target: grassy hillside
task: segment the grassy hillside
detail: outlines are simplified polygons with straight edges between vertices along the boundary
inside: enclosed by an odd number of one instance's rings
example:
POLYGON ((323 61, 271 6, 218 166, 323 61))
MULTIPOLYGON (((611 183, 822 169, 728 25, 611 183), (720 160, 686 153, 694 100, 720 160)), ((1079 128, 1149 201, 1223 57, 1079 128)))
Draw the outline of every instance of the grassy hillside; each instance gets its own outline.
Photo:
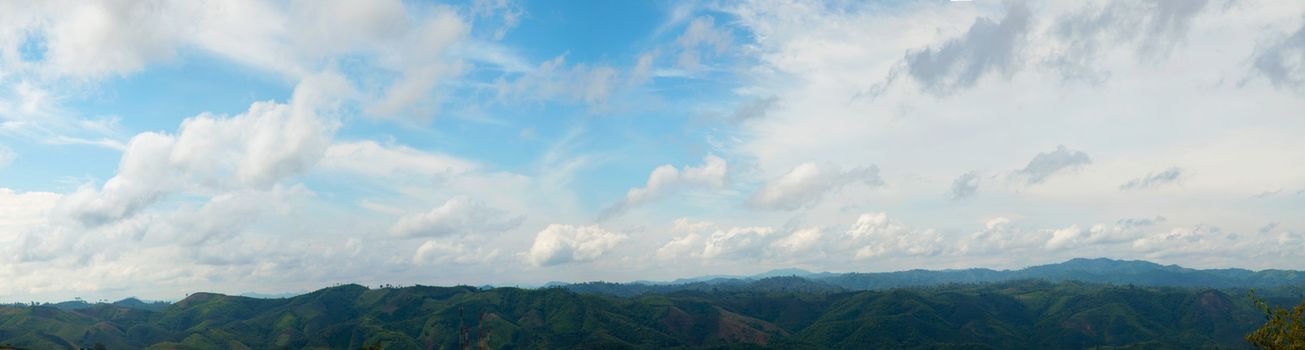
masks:
POLYGON ((157 312, 108 303, 68 310, 45 306, 0 306, 0 344, 35 349, 57 349, 103 345, 109 349, 332 349, 380 346, 386 349, 456 349, 461 328, 495 348, 702 348, 752 345, 791 348, 1065 348, 1108 347, 1179 348, 1246 347, 1241 337, 1264 321, 1244 295, 1211 289, 1151 288, 1064 282, 1027 281, 854 292, 814 287, 797 279, 779 277, 712 290, 682 290, 625 297, 577 292, 561 288, 540 289, 449 287, 417 287, 370 289, 355 285, 338 286, 287 299, 261 299, 205 293, 194 294, 157 312))

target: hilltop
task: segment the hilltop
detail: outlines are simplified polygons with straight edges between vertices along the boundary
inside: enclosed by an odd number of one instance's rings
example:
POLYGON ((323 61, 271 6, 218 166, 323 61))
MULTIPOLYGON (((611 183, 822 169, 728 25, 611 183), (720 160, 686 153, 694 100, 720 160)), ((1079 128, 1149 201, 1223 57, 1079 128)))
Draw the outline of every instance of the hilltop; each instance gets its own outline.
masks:
POLYGON ((172 304, 147 303, 132 299, 111 303, 76 303, 0 306, 0 345, 39 349, 103 346, 108 349, 354 349, 375 345, 387 349, 457 348, 464 329, 468 338, 495 348, 703 348, 749 346, 822 349, 899 348, 1065 348, 1108 347, 1181 348, 1245 347, 1241 337, 1265 321, 1241 288, 1229 287, 1233 280, 1270 288, 1262 292, 1270 303, 1285 305, 1300 302, 1298 271, 1199 270, 1134 261, 1075 259, 1064 263, 1004 271, 982 269, 835 274, 796 271, 744 277, 729 277, 673 283, 583 283, 536 289, 419 286, 370 288, 350 283, 287 298, 267 299, 198 292, 172 304))

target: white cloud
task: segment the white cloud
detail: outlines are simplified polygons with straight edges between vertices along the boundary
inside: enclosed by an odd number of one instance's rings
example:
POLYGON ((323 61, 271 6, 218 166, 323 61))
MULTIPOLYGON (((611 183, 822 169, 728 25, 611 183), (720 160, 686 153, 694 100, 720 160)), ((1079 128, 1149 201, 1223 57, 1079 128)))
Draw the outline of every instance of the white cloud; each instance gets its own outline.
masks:
POLYGON ((551 224, 537 234, 533 244, 523 256, 527 262, 537 267, 543 267, 571 263, 592 261, 600 257, 627 238, 625 234, 610 232, 596 225, 584 226, 578 226, 559 224, 551 224))
MULTIPOLYGON (((525 14, 518 4, 496 0, 474 2, 469 9, 417 2, 230 1, 197 3, 13 2, 0 3, 0 134, 47 145, 83 144, 123 150, 118 172, 102 184, 63 194, 0 190, 1 295, 63 295, 120 290, 173 299, 177 290, 313 289, 327 282, 429 282, 429 267, 455 264, 434 283, 531 283, 560 278, 652 278, 624 267, 657 259, 655 274, 743 273, 778 267, 848 270, 1027 265, 1083 256, 1142 258, 1187 265, 1294 268, 1305 245, 1291 194, 1305 186, 1299 111, 1303 109, 1300 3, 1213 5, 1205 1, 1169 1, 1012 4, 741 2, 714 8, 732 16, 700 16, 692 4, 677 7, 664 28, 685 28, 682 36, 651 34, 652 47, 635 47, 629 65, 577 60, 579 52, 532 65, 503 43, 476 36, 503 37, 525 14), (136 116, 82 116, 61 105, 108 95, 99 84, 194 54, 237 62, 291 83, 339 68, 349 73, 346 113, 427 121, 449 97, 498 97, 501 104, 576 104, 619 112, 681 107, 720 116, 701 129, 712 154, 699 166, 665 165, 609 208, 615 214, 696 188, 758 208, 802 211, 800 216, 764 215, 732 206, 699 206, 694 217, 667 224, 665 236, 613 232, 597 226, 552 225, 538 233, 515 229, 583 219, 588 209, 570 184, 598 158, 565 140, 539 157, 537 173, 523 175, 486 169, 520 169, 518 164, 474 160, 391 141, 368 141, 371 125, 346 132, 359 139, 333 142, 337 121, 328 102, 263 102, 233 116, 201 114, 170 132, 127 133, 122 125, 139 126, 136 116), (660 93, 705 70, 711 83, 736 97, 698 101, 660 93), (730 172, 767 176, 754 193, 736 193, 730 172), (896 69, 901 83, 869 100, 855 97, 896 69), (1162 213, 1171 219, 1112 219, 1121 213, 1162 213), (385 231, 417 239, 359 239, 385 231), (520 266, 576 265, 522 274, 520 266), (995 175, 1027 163, 1009 182, 995 175), (1060 148, 1028 157, 1060 142, 1092 153, 1060 148), (943 188, 964 202, 940 199, 943 188), (1182 164, 1164 171, 1155 164, 1182 164)), ((502 121, 507 130, 531 129, 527 143, 548 140, 557 129, 502 121)), ((433 144, 465 146, 465 139, 442 140, 448 130, 416 130, 438 135, 433 144)), ((24 149, 22 166, 41 158, 24 149)), ((616 122, 585 125, 600 133, 616 122)))
POLYGON ((84 224, 93 226, 128 217, 175 191, 193 191, 200 193, 242 188, 263 188, 312 168, 323 155, 337 126, 329 115, 339 96, 347 93, 347 88, 338 77, 327 75, 306 80, 298 86, 289 104, 262 102, 254 103, 246 113, 230 117, 215 116, 206 113, 183 121, 176 135, 147 132, 133 137, 122 157, 117 174, 98 189, 86 186, 65 198, 61 205, 68 214, 84 224))
POLYGON ((1037 235, 1025 232, 1016 227, 1008 217, 995 217, 984 222, 984 229, 973 233, 957 242, 957 250, 959 254, 972 256, 994 254, 1019 254, 1028 251, 1030 247, 1038 246, 1041 242, 1037 235))
POLYGON ((673 238, 656 251, 656 257, 662 260, 673 261, 681 258, 701 256, 703 240, 699 234, 693 233, 682 236, 673 238))
POLYGON ((0 134, 18 137, 47 144, 83 144, 121 150, 125 148, 119 118, 111 117, 81 118, 62 108, 60 104, 64 98, 44 87, 25 79, 6 87, 6 78, 3 70, 4 64, 0 61, 0 134))
POLYGON ((426 240, 415 252, 412 259, 413 264, 424 265, 449 264, 449 263, 466 265, 471 264, 485 263, 494 259, 499 255, 499 248, 486 250, 482 247, 469 248, 464 244, 450 241, 426 240))
POLYGON ((185 4, 160 1, 120 2, 89 1, 58 5, 50 4, 51 23, 47 29, 45 57, 51 71, 61 75, 95 78, 107 75, 124 75, 140 70, 149 62, 172 58, 180 41, 179 35, 188 32, 184 30, 162 30, 166 28, 188 28, 187 16, 172 16, 177 13, 188 11, 185 4))
POLYGON ((461 74, 464 68, 460 62, 445 58, 445 52, 465 35, 468 30, 467 25, 452 11, 445 9, 437 9, 433 15, 424 22, 414 27, 399 40, 394 41, 391 51, 382 53, 379 65, 391 67, 402 75, 392 82, 367 110, 379 116, 397 116, 420 120, 428 120, 439 100, 430 95, 440 80, 461 74))
POLYGON ((696 221, 685 218, 681 218, 674 221, 671 230, 674 232, 695 232, 707 230, 715 226, 715 223, 704 221, 696 221))
POLYGON ((790 234, 771 243, 770 248, 777 255, 791 257, 800 253, 818 250, 826 243, 822 228, 818 227, 810 227, 797 230, 790 234))
POLYGON ((1130 226, 1096 224, 1089 229, 1081 229, 1077 225, 1051 231, 1052 237, 1044 244, 1047 250, 1058 250, 1072 248, 1081 245, 1118 243, 1130 241, 1139 237, 1142 234, 1130 226))
POLYGON ((443 174, 452 175, 460 174, 477 169, 476 164, 470 161, 438 153, 426 152, 401 145, 383 145, 370 140, 364 141, 336 143, 327 148, 319 166, 326 170, 341 170, 378 177, 391 177, 412 174, 429 177, 443 174))
POLYGON ((159 236, 180 245, 194 246, 226 241, 239 237, 241 233, 256 225, 261 219, 283 215, 293 210, 296 200, 311 200, 315 195, 301 185, 289 186, 277 185, 265 190, 258 189, 233 191, 215 195, 198 208, 182 206, 172 211, 152 216, 147 228, 137 231, 159 236))
POLYGON ((494 83, 499 101, 520 100, 533 101, 556 100, 574 103, 584 103, 593 108, 602 108, 620 85, 617 69, 604 65, 591 65, 583 63, 567 66, 565 54, 540 64, 534 69, 511 80, 500 79, 494 83))
POLYGON ((391 235, 399 237, 429 237, 460 236, 487 233, 498 233, 515 228, 521 224, 524 216, 513 216, 499 209, 493 208, 464 196, 459 196, 448 200, 442 205, 424 213, 418 213, 406 215, 399 219, 389 230, 391 235))
POLYGON ((776 229, 769 227, 735 227, 723 230, 718 230, 705 237, 703 248, 699 256, 706 259, 739 257, 750 258, 758 258, 765 254, 764 250, 769 244, 774 234, 778 233, 776 229))
POLYGON ((1151 235, 1133 240, 1132 245, 1134 250, 1158 256, 1180 254, 1196 252, 1220 250, 1230 247, 1225 240, 1217 239, 1225 235, 1221 228, 1210 226, 1198 226, 1194 228, 1176 227, 1165 233, 1151 235))
POLYGON ((641 188, 633 188, 629 190, 623 200, 608 207, 600 214, 600 218, 610 218, 623 213, 628 210, 651 201, 668 193, 686 187, 700 186, 705 187, 719 187, 723 186, 728 175, 728 166, 725 160, 713 155, 709 155, 704 158, 703 164, 696 167, 684 167, 682 171, 671 165, 663 165, 656 168, 650 173, 646 185, 641 188))
POLYGON ((733 39, 729 31, 724 28, 718 28, 715 24, 715 19, 710 16, 701 16, 693 20, 676 40, 681 49, 676 66, 685 70, 694 71, 700 69, 702 57, 707 56, 720 55, 726 52, 732 44, 733 39))
POLYGON ((654 256, 663 261, 677 261, 684 258, 693 258, 714 261, 764 260, 804 264, 816 264, 833 267, 845 261, 890 257, 933 256, 958 252, 963 242, 949 239, 932 229, 923 229, 911 227, 889 218, 885 213, 868 213, 860 215, 843 233, 829 233, 827 228, 815 226, 792 229, 783 229, 765 226, 743 226, 720 228, 708 223, 691 224, 682 220, 676 220, 673 231, 688 233, 670 239, 657 250, 654 256))
POLYGON ((747 226, 719 228, 713 224, 704 222, 689 222, 681 218, 675 222, 672 228, 673 232, 686 232, 686 234, 673 238, 659 248, 655 254, 656 258, 669 261, 686 258, 692 258, 708 260, 752 260, 770 258, 786 260, 796 260, 802 257, 800 253, 820 252, 826 244, 821 228, 815 227, 789 231, 763 226, 747 226))
POLYGON ((879 186, 883 184, 876 166, 858 167, 844 171, 835 164, 808 162, 797 166, 787 173, 766 183, 752 195, 747 203, 753 207, 776 210, 794 210, 815 205, 827 192, 836 191, 849 184, 860 183, 869 186, 879 186))
POLYGON ((61 196, 60 194, 45 192, 24 192, 20 193, 10 188, 0 188, 0 231, 12 234, 31 230, 46 224, 49 211, 56 205, 61 196))
POLYGON ((857 260, 887 256, 929 256, 944 253, 947 244, 943 237, 932 229, 917 229, 909 227, 889 218, 885 213, 867 213, 859 216, 854 224, 843 234, 847 239, 840 244, 854 250, 853 258, 857 260))
POLYGON ((479 17, 492 17, 497 16, 500 20, 499 26, 495 28, 493 36, 494 40, 500 40, 504 38, 508 32, 517 26, 521 18, 527 15, 522 5, 516 1, 504 0, 475 0, 471 6, 471 15, 479 17))
POLYGON ((216 2, 114 1, 56 2, 29 5, 6 3, 0 10, 16 17, 10 26, 0 26, 0 61, 17 79, 0 76, 0 88, 16 81, 44 89, 60 89, 55 99, 78 89, 76 83, 132 74, 152 63, 173 59, 181 49, 197 49, 297 81, 337 67, 341 57, 351 59, 354 83, 367 87, 360 101, 369 116, 428 121, 437 110, 443 96, 436 91, 440 83, 465 71, 461 60, 449 55, 452 47, 465 40, 470 26, 453 8, 443 5, 421 4, 390 0, 361 3, 349 1, 293 1, 281 4, 236 0, 216 2), (40 39, 44 50, 41 59, 28 63, 18 52, 33 38, 40 39))

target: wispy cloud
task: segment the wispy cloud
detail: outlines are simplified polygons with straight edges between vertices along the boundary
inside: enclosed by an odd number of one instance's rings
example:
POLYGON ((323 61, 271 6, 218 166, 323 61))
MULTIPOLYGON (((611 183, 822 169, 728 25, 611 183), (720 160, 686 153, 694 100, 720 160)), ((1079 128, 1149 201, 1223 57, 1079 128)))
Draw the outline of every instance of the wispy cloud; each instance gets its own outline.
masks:
POLYGON ((1119 186, 1119 190, 1147 189, 1154 188, 1179 181, 1183 175, 1182 169, 1178 167, 1170 167, 1169 169, 1154 173, 1149 173, 1145 176, 1133 179, 1119 186))

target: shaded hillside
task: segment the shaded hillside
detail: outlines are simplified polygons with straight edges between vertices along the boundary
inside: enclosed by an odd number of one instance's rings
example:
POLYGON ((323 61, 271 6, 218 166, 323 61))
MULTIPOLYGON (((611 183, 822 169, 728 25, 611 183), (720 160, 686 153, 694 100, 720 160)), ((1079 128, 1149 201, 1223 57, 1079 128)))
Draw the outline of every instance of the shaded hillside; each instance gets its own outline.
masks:
POLYGON ((1245 296, 1212 289, 1155 288, 1033 281, 852 292, 827 289, 806 290, 808 280, 794 277, 745 282, 726 288, 646 293, 631 297, 578 293, 562 288, 529 290, 513 288, 417 287, 370 289, 355 285, 338 286, 287 299, 261 299, 199 292, 158 312, 109 304, 70 310, 44 306, 0 307, 0 344, 39 349, 103 346, 110 349, 187 349, 352 348, 379 345, 387 349, 456 348, 460 326, 466 326, 473 335, 487 334, 487 343, 495 348, 622 348, 713 347, 748 344, 794 348, 931 348, 952 346, 974 348, 1079 348, 1097 346, 1164 348, 1245 347, 1240 337, 1264 321, 1245 296))

